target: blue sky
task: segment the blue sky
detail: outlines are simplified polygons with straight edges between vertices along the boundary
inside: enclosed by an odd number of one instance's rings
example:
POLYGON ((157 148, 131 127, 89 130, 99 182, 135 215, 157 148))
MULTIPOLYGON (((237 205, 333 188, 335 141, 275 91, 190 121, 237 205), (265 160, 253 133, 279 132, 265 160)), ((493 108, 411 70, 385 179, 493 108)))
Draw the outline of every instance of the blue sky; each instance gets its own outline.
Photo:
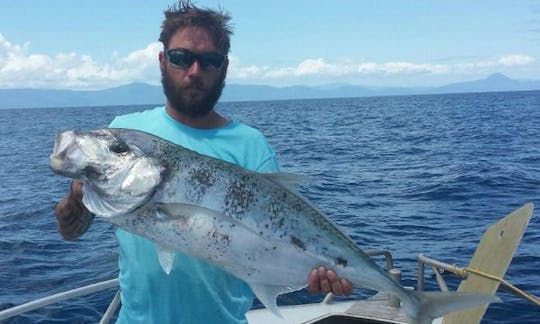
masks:
MULTIPOLYGON (((484 78, 493 73, 502 73, 516 79, 540 79, 540 0, 431 1, 291 0, 257 1, 238 0, 201 0, 195 2, 202 7, 222 7, 232 14, 235 33, 232 39, 228 83, 281 85, 314 85, 344 83, 378 86, 432 86, 484 78)), ((157 56, 162 46, 157 41, 164 10, 175 1, 109 0, 76 1, 68 0, 6 0, 0 2, 0 88, 102 89, 132 82, 160 83, 157 56)))

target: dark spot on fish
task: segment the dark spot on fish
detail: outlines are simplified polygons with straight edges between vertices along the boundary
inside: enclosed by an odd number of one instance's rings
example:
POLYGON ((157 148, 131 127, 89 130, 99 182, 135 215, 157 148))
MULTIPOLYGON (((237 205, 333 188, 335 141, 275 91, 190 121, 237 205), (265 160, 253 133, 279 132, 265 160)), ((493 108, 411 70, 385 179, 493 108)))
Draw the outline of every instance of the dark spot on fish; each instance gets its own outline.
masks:
POLYGON ((283 216, 279 221, 278 224, 278 228, 281 229, 283 227, 284 223, 285 218, 284 220, 283 216))
POLYGON ((217 249, 219 250, 223 248, 227 248, 230 244, 230 238, 228 234, 224 234, 220 233, 216 230, 214 230, 210 232, 209 231, 208 235, 211 239, 210 244, 214 244, 217 249))
POLYGON ((187 179, 191 189, 190 195, 197 201, 198 201, 204 196, 210 186, 211 187, 215 182, 215 174, 210 169, 204 168, 191 168, 188 172, 188 177, 187 179))
POLYGON ((286 210, 284 202, 286 197, 282 197, 280 196, 278 197, 273 197, 268 206, 268 208, 266 212, 268 218, 274 227, 278 226, 278 223, 283 214, 288 214, 286 210))
POLYGON ((336 258, 335 263, 337 265, 343 265, 341 266, 346 267, 348 262, 347 260, 341 257, 337 257, 339 258, 336 258))
POLYGON ((86 166, 83 170, 83 172, 82 172, 87 178, 91 179, 95 179, 106 180, 106 176, 105 178, 95 167, 91 166, 86 166))
POLYGON ((256 188, 247 176, 244 178, 238 179, 230 184, 225 195, 225 200, 226 206, 225 211, 225 215, 234 217, 236 219, 242 219, 243 214, 247 211, 251 204, 255 203, 255 196, 256 188))
POLYGON ((303 242, 299 239, 296 237, 291 235, 291 242, 296 246, 305 251, 306 249, 304 242, 303 242))

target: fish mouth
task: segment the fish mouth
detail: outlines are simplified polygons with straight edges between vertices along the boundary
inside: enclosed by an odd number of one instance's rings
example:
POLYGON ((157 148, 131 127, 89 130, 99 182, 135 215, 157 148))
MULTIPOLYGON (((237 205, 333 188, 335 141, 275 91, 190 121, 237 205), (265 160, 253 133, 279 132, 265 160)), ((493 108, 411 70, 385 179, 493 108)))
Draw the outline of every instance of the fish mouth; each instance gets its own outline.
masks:
POLYGON ((76 139, 76 133, 73 131, 67 131, 62 133, 57 133, 54 146, 53 152, 50 156, 50 167, 53 172, 66 177, 75 178, 81 178, 83 168, 76 164, 74 156, 81 155, 83 154, 78 145, 76 139))

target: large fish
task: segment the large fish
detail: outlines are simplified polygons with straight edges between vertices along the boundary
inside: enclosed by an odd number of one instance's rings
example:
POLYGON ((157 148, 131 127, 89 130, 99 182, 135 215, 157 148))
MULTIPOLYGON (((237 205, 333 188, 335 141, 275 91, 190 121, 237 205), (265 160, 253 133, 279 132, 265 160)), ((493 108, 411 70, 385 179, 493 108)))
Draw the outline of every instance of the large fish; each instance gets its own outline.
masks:
POLYGON ((248 283, 261 302, 278 316, 276 297, 281 294, 297 290, 306 286, 308 273, 319 265, 332 269, 340 276, 349 279, 355 287, 365 287, 390 293, 401 299, 405 311, 411 323, 431 323, 432 319, 452 311, 498 300, 496 297, 458 293, 436 293, 414 292, 404 289, 379 267, 349 238, 341 231, 317 208, 296 191, 299 177, 285 173, 265 174, 255 173, 230 163, 202 155, 144 132, 124 129, 102 129, 88 132, 67 131, 58 135, 50 161, 52 170, 61 175, 83 181, 83 203, 93 213, 122 228, 144 237, 156 243, 160 264, 167 273, 171 270, 174 260, 174 250, 208 261, 248 283))

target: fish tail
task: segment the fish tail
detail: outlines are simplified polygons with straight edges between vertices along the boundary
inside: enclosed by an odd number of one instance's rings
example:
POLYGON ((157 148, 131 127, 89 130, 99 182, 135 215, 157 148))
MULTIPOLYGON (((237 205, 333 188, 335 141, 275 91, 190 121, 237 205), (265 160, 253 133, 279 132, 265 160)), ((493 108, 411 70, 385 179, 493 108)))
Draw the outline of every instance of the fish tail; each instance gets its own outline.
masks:
POLYGON ((461 292, 426 292, 408 291, 408 298, 402 298, 403 307, 409 319, 409 322, 415 324, 428 324, 432 323, 433 319, 440 317, 448 313, 485 304, 496 302, 502 302, 501 299, 495 296, 461 292))

